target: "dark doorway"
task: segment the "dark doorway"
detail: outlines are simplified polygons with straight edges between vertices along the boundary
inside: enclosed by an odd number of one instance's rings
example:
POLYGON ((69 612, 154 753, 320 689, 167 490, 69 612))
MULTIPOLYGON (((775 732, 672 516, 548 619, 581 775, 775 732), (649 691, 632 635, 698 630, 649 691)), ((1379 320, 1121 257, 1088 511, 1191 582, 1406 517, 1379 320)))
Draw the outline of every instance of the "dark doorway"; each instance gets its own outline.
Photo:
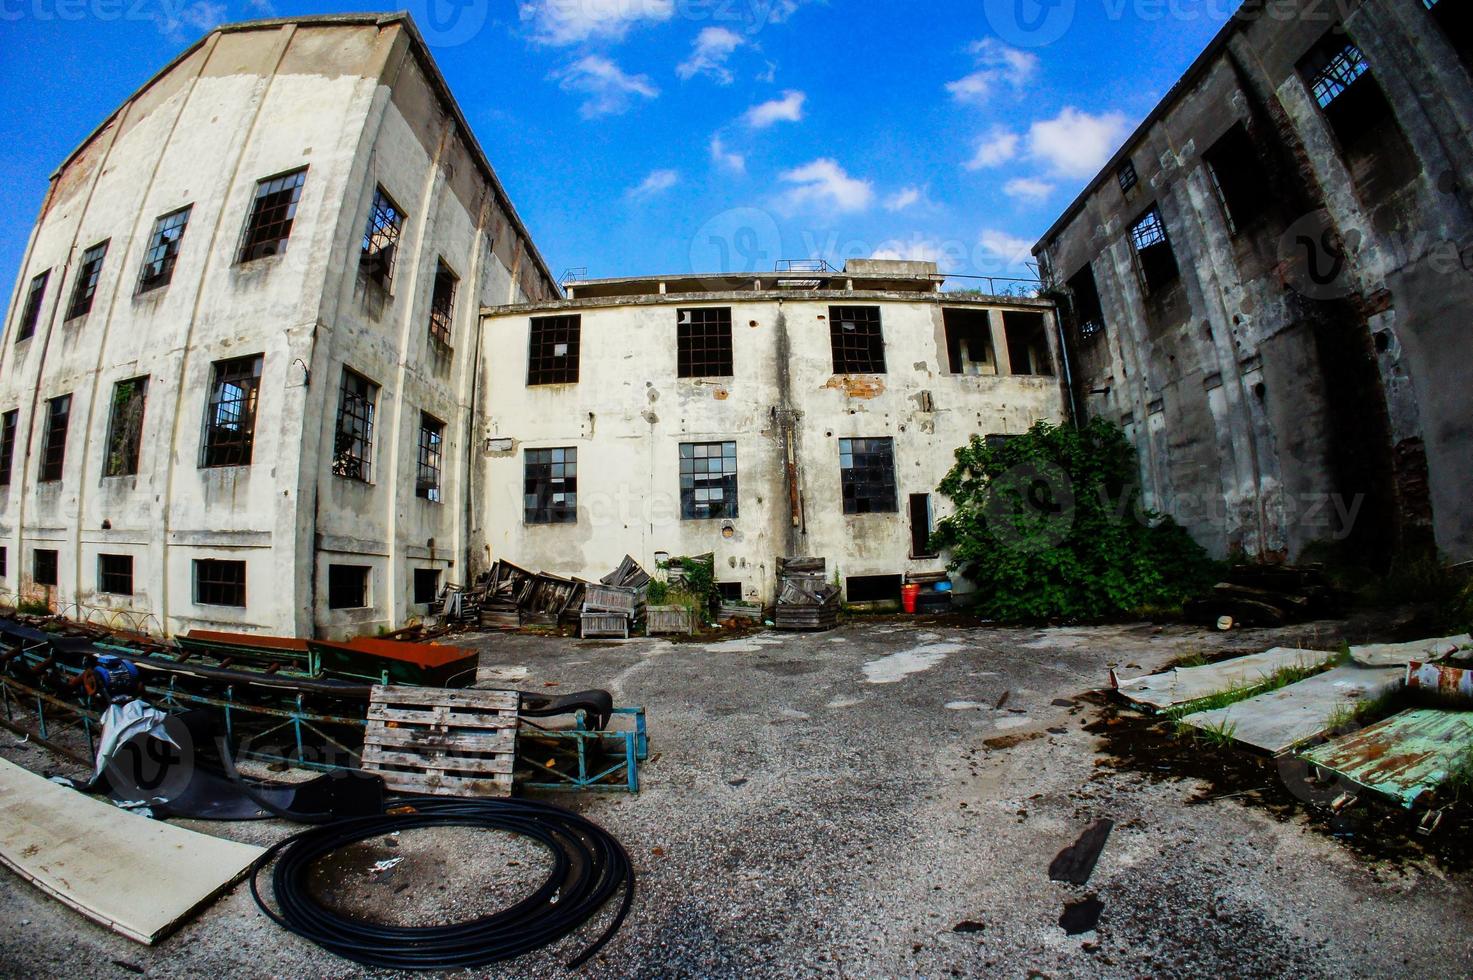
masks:
POLYGON ((931 498, 929 494, 911 494, 909 500, 911 539, 911 558, 935 558, 936 554, 930 543, 932 528, 931 498))

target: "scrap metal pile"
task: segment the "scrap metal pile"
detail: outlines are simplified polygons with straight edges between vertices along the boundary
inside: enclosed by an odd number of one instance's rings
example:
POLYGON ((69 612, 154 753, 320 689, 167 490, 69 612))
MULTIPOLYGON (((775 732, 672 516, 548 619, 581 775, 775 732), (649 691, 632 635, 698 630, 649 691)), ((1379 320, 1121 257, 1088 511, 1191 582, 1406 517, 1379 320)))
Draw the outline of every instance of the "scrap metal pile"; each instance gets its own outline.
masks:
POLYGON ((790 558, 778 560, 779 591, 775 620, 776 627, 781 630, 828 630, 836 627, 842 602, 840 588, 826 581, 826 560, 822 558, 790 558))
POLYGON ((533 573, 505 560, 499 560, 470 587, 449 584, 441 591, 437 611, 442 622, 448 624, 467 624, 485 629, 514 630, 527 626, 557 626, 576 613, 585 583, 543 572, 533 573))
POLYGON ((1224 581, 1216 584, 1208 595, 1188 602, 1184 611, 1188 621, 1213 625, 1225 617, 1234 624, 1268 627, 1338 616, 1344 611, 1346 595, 1329 581, 1321 568, 1314 566, 1295 567, 1291 566, 1239 565, 1230 569, 1224 581))

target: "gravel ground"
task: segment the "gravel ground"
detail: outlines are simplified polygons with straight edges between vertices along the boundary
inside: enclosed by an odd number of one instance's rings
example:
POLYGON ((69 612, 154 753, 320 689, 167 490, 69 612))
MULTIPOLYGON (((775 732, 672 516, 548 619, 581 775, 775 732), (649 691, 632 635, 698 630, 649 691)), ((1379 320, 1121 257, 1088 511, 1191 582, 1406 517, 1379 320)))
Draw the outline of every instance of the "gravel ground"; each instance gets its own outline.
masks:
MULTIPOLYGON (((1187 653, 1261 649, 1282 642, 1337 643, 1344 625, 1226 635, 1151 626, 1044 630, 968 629, 874 620, 820 635, 760 634, 722 643, 593 643, 525 636, 482 638, 483 670, 526 667, 522 689, 564 692, 599 686, 648 709, 653 752, 639 796, 561 798, 621 837, 638 868, 638 898, 623 931, 586 970, 592 976, 1321 976, 1469 976, 1473 951, 1448 926, 1473 920, 1471 878, 1414 862, 1392 867, 1355 855, 1330 836, 1231 798, 1192 804, 1200 783, 1102 767, 1096 738, 1084 730, 1097 711, 1077 696, 1103 685, 1110 665, 1151 670, 1187 653), (1117 822, 1090 884, 1078 888, 1048 881, 1047 867, 1055 855, 1099 817, 1117 822), (1089 899, 1103 905, 1096 929, 1071 937, 1058 923, 1066 905, 1089 899)), ((156 948, 144 948, 95 927, 6 872, 0 872, 0 972, 31 976, 356 976, 358 969, 275 927, 256 911, 247 889, 239 886, 156 948)), ((363 845, 320 883, 329 901, 402 923, 467 917, 494 907, 533 882, 544 858, 534 848, 470 831, 425 831, 363 845), (393 855, 405 860, 377 875, 368 866, 393 855)), ((556 977, 593 930, 484 976, 556 977)), ((276 822, 208 825, 186 822, 192 828, 265 844, 290 831, 276 822)), ((37 771, 56 772, 55 759, 0 732, 0 753, 37 771)))

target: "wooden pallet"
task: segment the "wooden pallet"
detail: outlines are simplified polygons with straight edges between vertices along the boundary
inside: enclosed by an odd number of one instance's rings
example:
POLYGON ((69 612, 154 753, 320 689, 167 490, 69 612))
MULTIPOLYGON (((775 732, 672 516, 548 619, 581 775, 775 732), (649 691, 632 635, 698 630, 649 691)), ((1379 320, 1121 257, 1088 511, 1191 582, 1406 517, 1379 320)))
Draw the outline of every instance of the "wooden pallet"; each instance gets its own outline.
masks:
POLYGON ((518 724, 519 695, 515 692, 374 686, 371 693, 361 768, 379 773, 390 790, 441 796, 470 797, 511 796, 518 724))

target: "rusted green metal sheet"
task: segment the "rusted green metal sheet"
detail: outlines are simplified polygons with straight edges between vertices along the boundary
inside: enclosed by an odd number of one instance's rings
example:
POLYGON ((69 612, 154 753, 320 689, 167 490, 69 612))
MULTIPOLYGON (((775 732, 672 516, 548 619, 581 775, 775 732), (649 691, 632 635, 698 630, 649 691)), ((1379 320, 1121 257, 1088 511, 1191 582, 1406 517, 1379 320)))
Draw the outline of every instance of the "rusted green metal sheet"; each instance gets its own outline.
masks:
POLYGON ((1314 765, 1333 772, 1362 787, 1387 796, 1409 809, 1419 803, 1430 804, 1435 792, 1465 754, 1473 747, 1473 711, 1449 711, 1413 708, 1352 734, 1303 753, 1303 758, 1314 765))

